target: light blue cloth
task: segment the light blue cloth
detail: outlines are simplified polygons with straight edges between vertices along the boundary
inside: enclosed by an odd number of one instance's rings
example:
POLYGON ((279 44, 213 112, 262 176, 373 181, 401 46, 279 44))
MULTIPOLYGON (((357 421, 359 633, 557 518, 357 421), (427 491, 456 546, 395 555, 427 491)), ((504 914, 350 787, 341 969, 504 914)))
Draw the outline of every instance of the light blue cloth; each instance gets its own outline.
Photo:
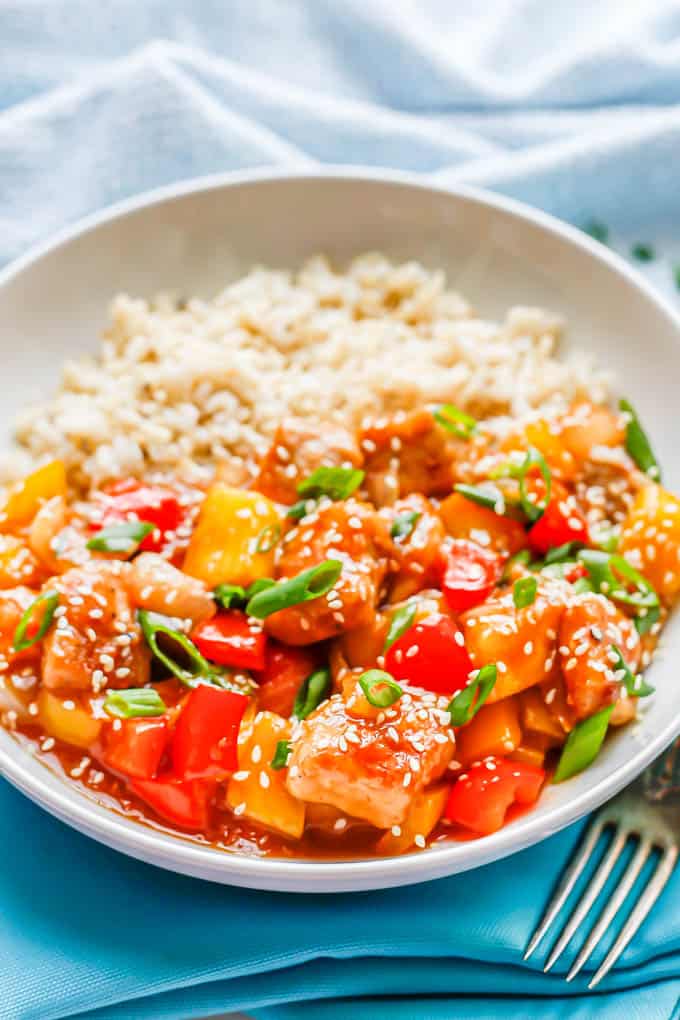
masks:
MULTIPOLYGON (((266 164, 337 162, 399 166, 445 181, 485 184, 581 224, 595 218, 610 225, 614 245, 625 252, 634 241, 652 242, 663 256, 646 269, 654 281, 673 292, 671 267, 678 259, 680 123, 680 8, 676 2, 455 0, 232 0, 106 0, 0 0, 0 263, 74 219, 125 196, 193 175, 266 164)), ((527 966, 520 956, 580 827, 479 872, 400 891, 320 898, 262 894, 209 885, 149 868, 88 841, 44 814, 0 782, 0 828, 4 842, 0 875, 0 1017, 4 1020, 58 1020, 77 1015, 96 1020, 180 1020, 244 1008, 263 1020, 452 1020, 456 1018, 631 1018, 668 1020, 680 994, 680 873, 599 995, 588 995, 583 980, 567 986, 559 975, 541 975, 542 952, 527 966)))

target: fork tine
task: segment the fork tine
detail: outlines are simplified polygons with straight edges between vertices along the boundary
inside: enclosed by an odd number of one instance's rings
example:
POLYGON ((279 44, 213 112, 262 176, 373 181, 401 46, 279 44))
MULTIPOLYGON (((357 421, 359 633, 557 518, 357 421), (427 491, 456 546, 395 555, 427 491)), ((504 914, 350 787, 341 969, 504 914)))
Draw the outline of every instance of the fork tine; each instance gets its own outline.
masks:
POLYGON ((627 832, 616 829, 595 874, 591 880, 575 910, 568 920, 544 967, 544 972, 548 972, 555 964, 572 938, 575 932, 590 910, 616 863, 622 851, 628 836, 627 832))
POLYGON ((633 886, 644 864, 647 860, 651 851, 651 841, 642 839, 619 884, 606 904, 567 976, 566 980, 571 981, 579 972, 587 961, 605 933, 633 886))
POLYGON ((667 846, 663 853, 651 879, 629 916, 625 924, 607 956, 589 983, 588 988, 592 989, 596 987, 614 965, 645 919, 664 888, 674 868, 678 855, 678 848, 674 846, 667 846))
POLYGON ((603 823, 600 817, 594 817, 582 837, 580 845, 566 870, 535 931, 525 951, 523 959, 528 959, 541 941, 562 907, 591 856, 594 848, 603 829, 603 823))

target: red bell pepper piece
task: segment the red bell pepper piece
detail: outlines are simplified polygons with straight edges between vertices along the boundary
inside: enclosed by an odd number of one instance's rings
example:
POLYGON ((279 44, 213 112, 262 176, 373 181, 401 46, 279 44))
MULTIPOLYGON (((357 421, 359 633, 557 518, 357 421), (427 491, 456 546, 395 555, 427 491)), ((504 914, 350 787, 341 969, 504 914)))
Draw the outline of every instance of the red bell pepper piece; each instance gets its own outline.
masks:
POLYGON ((463 634, 449 616, 441 613, 432 613, 409 628, 390 646, 385 655, 385 669, 397 680, 407 681, 411 684, 439 694, 451 695, 467 685, 473 666, 464 643, 463 634))
POLYGON ((192 690, 180 714, 175 728, 171 751, 173 772, 179 779, 188 780, 212 777, 222 778, 237 769, 237 739, 242 717, 250 700, 246 695, 207 684, 201 684, 192 690))
POLYGON ((443 816, 450 821, 481 834, 489 834, 501 828, 504 822, 507 810, 514 803, 525 805, 534 803, 538 797, 546 775, 545 770, 539 767, 502 758, 490 757, 472 765, 459 776, 451 789, 443 816))
POLYGON ((103 765, 127 776, 145 779, 152 779, 157 772, 168 744, 169 732, 168 719, 163 717, 118 720, 120 727, 109 723, 102 760, 103 765))
POLYGON ((245 614, 236 610, 222 611, 215 616, 197 626, 190 635, 202 655, 209 660, 225 666, 250 670, 262 670, 265 665, 265 653, 267 638, 261 626, 250 622, 245 614))
POLYGON ((155 811, 158 816, 172 825, 194 831, 204 831, 207 827, 209 801, 214 791, 215 786, 214 782, 182 782, 170 776, 164 776, 157 779, 132 779, 129 784, 129 789, 155 811))
POLYGON ((453 611, 463 611, 482 602, 486 599, 500 579, 502 570, 500 557, 495 553, 468 539, 458 539, 451 542, 444 552, 443 574, 441 582, 441 587, 448 604, 453 611))
POLYGON ((292 713, 295 699, 302 683, 319 665, 319 657, 316 651, 307 647, 290 647, 270 639, 266 645, 264 669, 256 677, 259 684, 258 699, 258 709, 274 712, 288 718, 292 713))
POLYGON ((184 518, 184 512, 174 491, 162 485, 144 484, 134 479, 125 479, 112 484, 105 489, 100 498, 103 512, 100 520, 92 525, 95 530, 132 520, 145 521, 155 525, 155 530, 146 536, 140 544, 140 550, 157 552, 162 550, 166 541, 167 533, 175 531, 184 518))
POLYGON ((587 522, 584 515, 563 487, 553 481, 551 498, 544 512, 528 532, 528 541, 534 551, 544 555, 552 548, 558 547, 570 542, 589 543, 589 534, 587 522))

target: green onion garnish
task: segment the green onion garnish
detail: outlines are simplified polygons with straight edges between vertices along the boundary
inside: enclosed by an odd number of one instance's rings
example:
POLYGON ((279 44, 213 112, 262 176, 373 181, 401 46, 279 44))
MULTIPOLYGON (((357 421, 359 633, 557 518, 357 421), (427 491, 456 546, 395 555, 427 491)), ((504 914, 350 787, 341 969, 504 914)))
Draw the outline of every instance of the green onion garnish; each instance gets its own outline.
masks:
POLYGON ((302 499, 290 506, 287 511, 287 516, 296 520, 300 520, 314 509, 317 501, 312 499, 302 499))
POLYGON ((574 559, 574 554, 579 547, 579 543, 575 542, 568 542, 563 545, 551 548, 547 553, 544 560, 544 565, 548 565, 556 563, 560 563, 574 559))
POLYGON ((617 646, 612 645, 612 652, 616 657, 617 660, 614 665, 615 674, 619 673, 623 674, 620 679, 624 685, 629 696, 641 698, 646 697, 654 693, 655 688, 646 682, 641 675, 634 675, 626 663, 620 650, 617 646))
POLYGON ((570 733, 563 748, 552 782, 559 783, 582 771, 590 765, 598 755, 606 733, 614 705, 610 705, 584 720, 578 723, 570 733))
POLYGON ((537 590, 537 581, 535 576, 526 576, 518 579, 513 586, 513 601, 516 608, 520 609, 525 608, 533 604, 536 598, 537 590))
POLYGON ((288 580, 280 581, 259 591, 250 598, 246 607, 247 614, 262 619, 274 613, 301 603, 319 598, 329 592, 340 576, 342 569, 342 561, 328 559, 316 566, 308 569, 288 580))
POLYGON ((592 593, 595 589, 589 579, 585 577, 579 577, 573 584, 573 590, 574 594, 592 593))
POLYGON ((473 680, 453 697, 448 707, 451 718, 451 726, 458 727, 464 725, 472 719, 483 705, 494 688, 497 678, 497 668, 495 664, 487 664, 479 670, 473 680))
POLYGON ((661 613, 659 606, 649 609, 640 611, 634 620, 634 624, 639 635, 642 636, 646 635, 660 619, 661 613))
POLYGON ((297 493, 306 499, 316 499, 325 496, 334 501, 346 499, 360 486, 366 474, 361 469, 338 467, 328 467, 322 466, 317 469, 297 486, 297 493))
POLYGON ((465 439, 470 439, 475 433, 477 429, 477 422, 473 417, 459 409, 454 404, 447 403, 438 406, 434 412, 434 419, 445 428, 460 438, 465 439))
POLYGON ((247 600, 246 590, 240 586, 228 584, 220 584, 214 589, 213 594, 214 599, 225 609, 236 608, 242 608, 247 600))
POLYGON ((582 227, 583 231, 596 240, 603 244, 607 244, 609 233, 607 226, 599 221, 591 220, 582 227))
POLYGON ((644 243, 635 243, 631 249, 631 255, 640 262, 649 262, 654 260, 655 254, 653 247, 651 245, 644 243))
POLYGON ((87 549, 94 551, 113 553, 129 553, 137 549, 146 536, 155 530, 155 525, 145 521, 131 521, 104 528, 87 542, 87 549))
POLYGON ((405 538, 409 536, 422 515, 420 512, 412 511, 406 511, 396 517, 391 527, 390 532, 391 537, 397 539, 405 538))
POLYGON ((520 501, 527 518, 532 522, 537 521, 542 515, 549 503, 551 492, 551 474, 544 457, 535 447, 529 445, 523 464, 512 474, 519 479, 520 501), (536 503, 530 499, 526 486, 527 476, 533 467, 537 467, 545 483, 545 495, 542 503, 536 503))
POLYGON ((212 682, 216 682, 217 671, 201 654, 193 642, 185 635, 171 626, 167 617, 145 610, 138 610, 138 619, 145 638, 154 655, 175 677, 188 686, 194 686, 197 677, 202 677, 212 682), (188 660, 191 668, 187 668, 160 647, 158 637, 164 638, 178 649, 179 654, 188 660))
POLYGON ((505 565, 501 579, 502 582, 508 582, 512 571, 512 568, 517 565, 521 565, 530 568, 531 558, 531 552, 527 549, 523 549, 518 552, 509 558, 505 565))
POLYGON ((625 446, 628 453, 639 468, 655 481, 661 481, 661 472, 647 436, 641 425, 638 417, 631 404, 623 398, 619 403, 619 408, 623 412, 626 423, 625 446))
POLYGON ((132 688, 134 689, 116 690, 108 693, 103 706, 107 713, 120 718, 153 717, 162 715, 166 709, 166 705, 158 693, 154 688, 132 688))
POLYGON ((417 606, 415 600, 409 600, 406 604, 397 609, 392 616, 383 651, 386 652, 413 624, 415 618, 417 606))
POLYGON ((255 543, 255 552, 260 554, 270 552, 280 539, 281 533, 281 525, 277 522, 264 527, 257 537, 255 543))
POLYGON ((649 582, 620 555, 607 553, 599 550, 583 549, 576 556, 588 570, 588 578, 594 590, 603 594, 614 601, 637 608, 653 609, 659 606, 659 597, 649 582), (632 591, 625 585, 624 580, 634 587, 632 591))
POLYGON ((44 637, 52 622, 59 600, 59 593, 55 591, 48 591, 37 597, 27 608, 23 614, 15 631, 13 641, 13 650, 17 652, 22 651, 34 645, 44 637), (26 631, 33 618, 35 612, 38 607, 44 605, 44 612, 37 630, 34 635, 26 638, 26 631))
POLYGON ((590 536, 592 544, 603 551, 610 553, 616 552, 618 546, 619 538, 617 531, 611 527, 594 525, 590 527, 590 536))
POLYGON ((331 683, 331 676, 329 668, 321 668, 309 675, 303 682, 297 693, 293 708, 293 716, 300 720, 305 719, 323 701, 327 698, 331 683))
POLYGON ((368 702, 373 706, 379 708, 387 708, 396 702, 403 695, 403 690, 400 685, 396 683, 390 674, 380 669, 371 669, 361 674, 358 681, 368 702))
POLYGON ((277 742, 274 755, 269 766, 274 770, 280 770, 287 767, 289 757, 292 749, 290 741, 286 740, 282 740, 277 742))
POLYGON ((492 483, 488 482, 484 482, 479 485, 472 485, 461 483, 455 485, 455 491, 461 494, 473 502, 481 506, 492 510, 497 513, 502 515, 505 510, 505 499, 500 489, 492 483))
POLYGON ((278 582, 271 578, 260 578, 251 583, 251 585, 245 590, 245 598, 246 602, 260 592, 272 587, 278 582))

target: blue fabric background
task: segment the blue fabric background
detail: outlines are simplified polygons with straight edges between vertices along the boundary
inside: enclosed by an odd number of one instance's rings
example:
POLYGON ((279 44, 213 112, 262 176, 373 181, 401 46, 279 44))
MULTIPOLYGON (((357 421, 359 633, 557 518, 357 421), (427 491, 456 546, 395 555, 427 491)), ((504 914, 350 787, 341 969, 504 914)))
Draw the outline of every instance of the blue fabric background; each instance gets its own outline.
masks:
MULTIPOLYGON (((580 224, 595 217, 610 225, 613 245, 625 252, 634 241, 652 241, 661 256, 646 271, 659 286, 673 292, 672 265, 679 259, 680 7, 676 2, 501 0, 234 0, 106 0, 0 0, 0 263, 67 223, 122 197, 190 176, 270 164, 361 163, 413 169, 441 181, 487 185, 580 224)), ((664 898, 597 996, 539 971, 543 953, 526 966, 520 956, 580 827, 484 870, 400 891, 323 898, 282 896, 223 888, 170 875, 122 857, 73 833, 0 782, 3 866, 0 870, 0 1017, 10 1020, 63 1020, 76 1015, 94 1020, 181 1020, 241 1008, 264 1020, 442 1020, 510 1017, 669 1020, 680 994, 680 876, 676 875, 664 898)))

